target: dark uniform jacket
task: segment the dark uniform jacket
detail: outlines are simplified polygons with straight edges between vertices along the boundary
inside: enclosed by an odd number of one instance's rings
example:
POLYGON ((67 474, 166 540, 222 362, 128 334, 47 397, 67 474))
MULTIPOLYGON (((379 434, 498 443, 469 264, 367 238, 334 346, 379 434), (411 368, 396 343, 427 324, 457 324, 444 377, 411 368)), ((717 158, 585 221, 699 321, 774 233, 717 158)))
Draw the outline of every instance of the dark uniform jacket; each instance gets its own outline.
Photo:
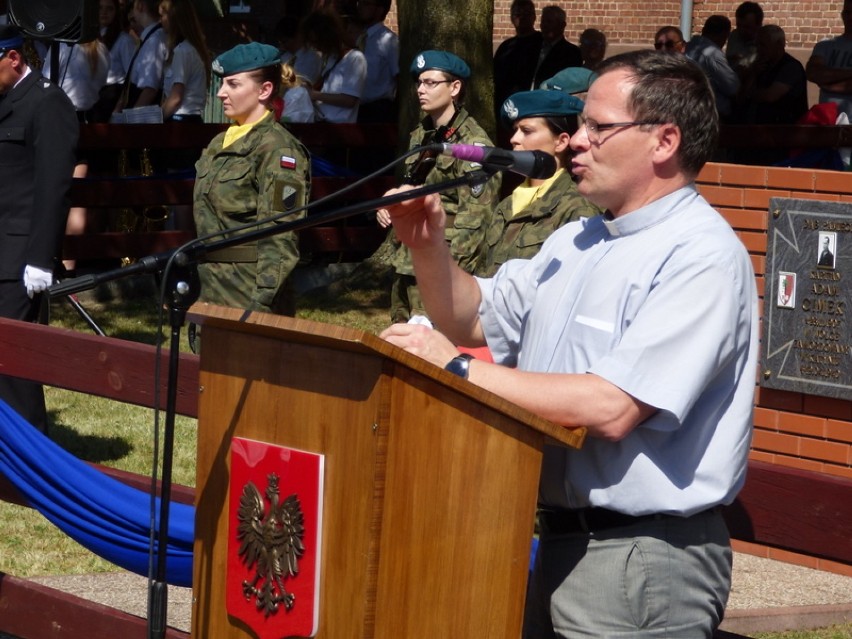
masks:
MULTIPOLYGON (((543 81, 547 80, 563 69, 570 67, 578 67, 582 66, 582 54, 579 47, 562 38, 554 43, 544 59, 535 71, 535 75, 533 89, 538 89, 540 85, 543 81)), ((542 47, 546 45, 542 42, 542 47)))
POLYGON ((73 174, 78 136, 78 123, 74 107, 64 92, 35 71, 31 72, 0 100, 0 280, 22 280, 24 268, 28 264, 52 271, 59 254, 70 204, 69 193, 73 174))

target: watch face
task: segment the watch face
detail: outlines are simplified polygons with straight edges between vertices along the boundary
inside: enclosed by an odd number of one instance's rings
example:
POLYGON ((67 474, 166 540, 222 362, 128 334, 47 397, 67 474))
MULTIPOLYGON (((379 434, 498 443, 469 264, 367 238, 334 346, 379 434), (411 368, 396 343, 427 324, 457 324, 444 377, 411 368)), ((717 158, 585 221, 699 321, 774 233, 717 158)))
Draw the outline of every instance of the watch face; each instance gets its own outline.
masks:
POLYGON ((454 358, 446 365, 445 370, 446 370, 465 379, 468 379, 469 369, 469 363, 472 356, 468 354, 463 354, 454 358))

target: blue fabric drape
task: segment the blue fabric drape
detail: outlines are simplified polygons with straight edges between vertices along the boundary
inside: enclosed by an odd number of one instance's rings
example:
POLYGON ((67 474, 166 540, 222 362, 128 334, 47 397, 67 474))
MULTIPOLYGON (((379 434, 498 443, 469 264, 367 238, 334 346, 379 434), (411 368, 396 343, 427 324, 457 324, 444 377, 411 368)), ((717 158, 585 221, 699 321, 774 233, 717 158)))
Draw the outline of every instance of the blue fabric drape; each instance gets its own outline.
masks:
MULTIPOLYGON (((0 399, 0 470, 36 510, 79 543, 96 554, 125 569, 141 575, 147 575, 149 564, 150 495, 103 474, 67 452, 25 421, 0 399)), ((167 546, 166 582, 178 586, 191 586, 195 508, 189 505, 171 502, 167 546)), ((159 516, 159 499, 155 510, 159 516)))

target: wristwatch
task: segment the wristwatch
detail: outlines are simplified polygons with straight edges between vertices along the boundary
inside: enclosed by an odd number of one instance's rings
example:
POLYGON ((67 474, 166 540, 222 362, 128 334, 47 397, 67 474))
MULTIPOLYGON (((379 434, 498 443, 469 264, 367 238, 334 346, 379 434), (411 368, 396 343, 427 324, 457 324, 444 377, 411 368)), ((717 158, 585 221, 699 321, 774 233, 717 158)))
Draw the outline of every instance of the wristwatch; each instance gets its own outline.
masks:
POLYGON ((444 368, 448 371, 465 379, 468 379, 469 373, 469 362, 474 358, 471 354, 463 353, 451 360, 444 368))

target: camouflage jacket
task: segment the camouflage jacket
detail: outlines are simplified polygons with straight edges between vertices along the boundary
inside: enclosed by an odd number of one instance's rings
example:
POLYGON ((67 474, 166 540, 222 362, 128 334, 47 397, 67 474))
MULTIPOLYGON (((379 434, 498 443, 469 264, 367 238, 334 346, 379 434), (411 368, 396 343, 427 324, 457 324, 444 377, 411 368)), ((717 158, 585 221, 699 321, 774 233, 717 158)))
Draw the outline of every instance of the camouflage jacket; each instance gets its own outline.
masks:
POLYGON ((590 217, 598 214, 602 211, 579 194, 570 172, 564 171, 543 195, 524 210, 512 216, 512 196, 505 198, 498 206, 485 233, 485 237, 476 269, 476 276, 492 277, 506 261, 517 258, 528 259, 538 253, 545 240, 558 228, 581 217, 590 217))
MULTIPOLYGON (((477 251, 483 240, 485 230, 495 205, 499 199, 501 176, 495 173, 485 184, 472 189, 466 186, 442 192, 440 197, 447 215, 446 238, 454 258, 459 265, 468 272, 473 272, 476 262, 477 251)), ((487 134, 464 109, 460 108, 455 116, 451 130, 439 141, 454 144, 476 144, 494 146, 487 134)), ((441 155, 435 158, 435 164, 428 174, 424 183, 428 185, 456 178, 480 166, 441 155)), ((435 129, 427 129, 431 124, 431 118, 426 117, 410 135, 410 149, 434 142, 436 134, 435 129)), ((414 275, 409 249, 401 245, 395 254, 393 262, 397 274, 414 275)), ((419 158, 415 155, 407 159, 405 172, 409 173, 419 158)))
MULTIPOLYGON (((196 164, 193 211, 198 236, 225 231, 250 222, 260 221, 286 211, 299 209, 306 203, 310 193, 310 161, 308 151, 289 131, 268 116, 242 137, 223 150, 224 131, 213 139, 196 164)), ((232 307, 292 314, 294 302, 286 280, 300 258, 296 233, 290 232, 272 236, 248 245, 242 245, 209 254, 199 269, 202 285, 201 300, 232 307)), ((303 217, 305 212, 299 211, 278 221, 284 222, 303 217)))

